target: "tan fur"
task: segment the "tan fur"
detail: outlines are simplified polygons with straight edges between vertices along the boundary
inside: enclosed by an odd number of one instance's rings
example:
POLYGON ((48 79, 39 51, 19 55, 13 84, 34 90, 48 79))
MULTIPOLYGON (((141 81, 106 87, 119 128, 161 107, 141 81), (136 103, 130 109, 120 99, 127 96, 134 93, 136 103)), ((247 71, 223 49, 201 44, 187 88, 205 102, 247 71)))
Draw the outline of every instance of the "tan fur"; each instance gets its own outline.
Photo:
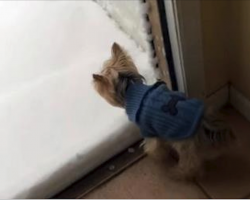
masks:
MULTIPOLYGON (((201 125, 194 138, 180 141, 164 141, 158 138, 145 138, 144 143, 144 149, 147 154, 156 160, 164 163, 169 173, 169 176, 176 179, 191 179, 199 175, 203 174, 203 165, 206 160, 210 160, 221 155, 224 150, 231 144, 234 139, 234 137, 230 129, 223 120, 221 120, 215 112, 209 110, 205 114, 201 125), (215 134, 207 135, 205 130, 211 131, 215 134), (213 137, 218 137, 219 137, 218 141, 213 137)), ((100 74, 94 74, 93 77, 94 86, 98 93, 108 102, 113 106, 124 107, 122 96, 124 88, 119 88, 119 73, 126 73, 133 74, 136 76, 140 76, 137 69, 130 56, 115 42, 112 47, 112 55, 110 59, 106 61, 100 74)))
POLYGON ((118 71, 117 71, 119 68, 119 72, 127 72, 128 70, 134 73, 138 73, 137 69, 134 64, 131 58, 127 54, 118 44, 114 43, 112 47, 112 54, 111 58, 104 63, 104 65, 103 69, 99 75, 95 74, 93 75, 95 88, 100 95, 109 103, 114 106, 118 107, 122 107, 122 105, 118 102, 115 99, 116 91, 115 93, 114 85, 118 77, 118 71))

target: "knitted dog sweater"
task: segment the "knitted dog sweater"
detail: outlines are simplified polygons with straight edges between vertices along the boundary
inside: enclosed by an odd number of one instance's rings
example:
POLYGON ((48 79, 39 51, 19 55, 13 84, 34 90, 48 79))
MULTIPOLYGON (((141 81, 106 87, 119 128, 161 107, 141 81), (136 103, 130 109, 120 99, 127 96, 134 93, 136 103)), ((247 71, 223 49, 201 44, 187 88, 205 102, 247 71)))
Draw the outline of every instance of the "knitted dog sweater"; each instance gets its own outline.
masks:
POLYGON ((125 107, 129 120, 135 123, 140 127, 141 133, 143 137, 158 137, 167 140, 179 140, 191 137, 194 135, 199 124, 204 111, 204 106, 203 102, 197 99, 189 99, 182 93, 174 91, 170 91, 167 87, 164 82, 159 82, 155 84, 150 86, 139 83, 130 83, 128 86, 125 97, 125 107))

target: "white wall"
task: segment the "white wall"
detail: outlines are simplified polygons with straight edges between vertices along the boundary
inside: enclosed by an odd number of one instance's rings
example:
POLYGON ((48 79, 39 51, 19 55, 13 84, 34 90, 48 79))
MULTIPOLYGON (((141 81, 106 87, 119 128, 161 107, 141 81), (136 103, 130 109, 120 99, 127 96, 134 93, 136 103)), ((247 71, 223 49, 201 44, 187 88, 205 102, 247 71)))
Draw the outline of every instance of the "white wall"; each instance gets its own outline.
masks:
POLYGON ((231 32, 230 28, 232 21, 228 19, 232 13, 230 7, 230 3, 226 1, 216 0, 206 0, 201 2, 201 11, 202 33, 203 54, 204 60, 205 72, 205 76, 206 94, 208 95, 214 92, 229 82, 229 71, 232 64, 232 57, 230 53, 232 47, 231 32))
POLYGON ((245 0, 238 1, 234 0, 230 2, 232 3, 232 10, 230 13, 229 19, 231 24, 231 38, 230 42, 231 48, 231 54, 230 61, 232 62, 230 74, 230 80, 233 86, 240 92, 250 101, 250 87, 249 83, 250 77, 250 38, 249 40, 250 32, 250 1, 245 0))

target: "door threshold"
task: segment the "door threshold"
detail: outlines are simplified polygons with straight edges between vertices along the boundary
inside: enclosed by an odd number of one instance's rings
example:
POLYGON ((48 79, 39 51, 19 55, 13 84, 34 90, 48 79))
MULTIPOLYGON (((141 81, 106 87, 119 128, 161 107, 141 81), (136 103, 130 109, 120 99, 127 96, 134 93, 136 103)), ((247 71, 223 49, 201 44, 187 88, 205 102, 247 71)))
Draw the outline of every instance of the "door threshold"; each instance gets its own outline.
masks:
POLYGON ((142 147, 141 146, 142 140, 134 144, 121 153, 112 158, 93 171, 70 186, 58 194, 51 198, 54 199, 81 199, 89 193, 104 183, 108 181, 119 174, 126 169, 141 159, 145 156, 145 154, 142 147))

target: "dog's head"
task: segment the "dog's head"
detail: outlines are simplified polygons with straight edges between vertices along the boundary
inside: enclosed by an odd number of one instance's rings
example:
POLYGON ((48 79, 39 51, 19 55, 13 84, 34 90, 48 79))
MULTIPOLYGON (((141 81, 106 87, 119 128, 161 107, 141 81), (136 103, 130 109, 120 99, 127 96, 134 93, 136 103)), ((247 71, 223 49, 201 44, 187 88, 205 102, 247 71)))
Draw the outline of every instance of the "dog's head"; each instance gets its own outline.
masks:
POLYGON ((125 51, 125 50, 116 43, 114 43, 111 50, 112 54, 110 59, 104 62, 103 68, 99 74, 93 74, 93 78, 94 86, 97 92, 109 103, 114 106, 120 107, 124 107, 125 102, 124 100, 127 87, 130 81, 139 82, 137 81, 143 82, 143 77, 139 74, 137 69, 134 63, 129 55, 125 51))

